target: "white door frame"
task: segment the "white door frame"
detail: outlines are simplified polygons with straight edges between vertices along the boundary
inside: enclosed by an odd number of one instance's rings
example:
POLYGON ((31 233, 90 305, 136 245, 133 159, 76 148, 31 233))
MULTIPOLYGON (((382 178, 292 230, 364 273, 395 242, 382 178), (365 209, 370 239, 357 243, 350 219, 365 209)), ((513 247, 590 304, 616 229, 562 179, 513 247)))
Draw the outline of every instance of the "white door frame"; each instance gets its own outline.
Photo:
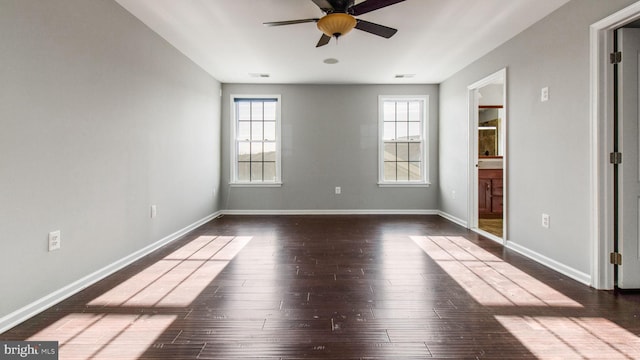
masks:
POLYGON ((468 192, 468 228, 488 238, 504 245, 507 241, 507 227, 508 185, 507 180, 508 152, 507 146, 508 142, 506 137, 508 124, 507 97, 507 67, 496 72, 468 86, 468 107, 469 113, 468 140, 469 160, 468 183, 469 187, 468 192), (503 204, 503 237, 501 238, 487 232, 478 229, 478 170, 477 166, 478 156, 478 148, 477 141, 478 137, 479 107, 478 90, 483 87, 498 81, 502 81, 503 87, 503 97, 502 101, 503 109, 503 119, 499 137, 506 140, 500 143, 504 144, 503 167, 503 204))
POLYGON ((590 26, 590 142, 590 234, 592 246, 591 277, 591 286, 597 289, 613 289, 614 285, 613 272, 613 265, 609 264, 609 253, 613 251, 613 168, 609 163, 609 154, 613 148, 613 109, 615 105, 613 99, 613 67, 609 62, 609 54, 614 50, 613 34, 616 29, 636 20, 640 19, 640 2, 637 2, 590 26))

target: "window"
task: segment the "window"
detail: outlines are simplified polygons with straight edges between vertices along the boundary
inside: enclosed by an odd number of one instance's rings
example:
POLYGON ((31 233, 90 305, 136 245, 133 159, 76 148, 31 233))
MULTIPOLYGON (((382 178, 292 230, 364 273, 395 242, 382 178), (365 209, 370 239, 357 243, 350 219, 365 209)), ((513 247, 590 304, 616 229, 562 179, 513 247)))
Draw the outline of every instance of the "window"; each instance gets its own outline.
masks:
POLYGON ((232 134, 231 152, 232 156, 231 163, 231 184, 253 186, 280 186, 281 182, 280 149, 280 95, 256 96, 231 95, 232 107, 232 124, 231 128, 232 134))
POLYGON ((429 185, 428 179, 427 136, 428 121, 427 116, 428 96, 379 96, 379 186, 408 186, 412 185, 425 186, 429 185))

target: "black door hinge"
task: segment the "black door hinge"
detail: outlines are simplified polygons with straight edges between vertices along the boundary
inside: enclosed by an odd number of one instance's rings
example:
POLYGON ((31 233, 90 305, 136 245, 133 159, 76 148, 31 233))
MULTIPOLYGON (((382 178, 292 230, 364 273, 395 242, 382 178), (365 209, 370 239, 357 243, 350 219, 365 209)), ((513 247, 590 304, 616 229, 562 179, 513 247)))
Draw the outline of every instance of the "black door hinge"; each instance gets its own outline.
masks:
POLYGON ((622 265, 622 256, 621 254, 616 252, 612 252, 611 254, 610 252, 610 263, 614 265, 622 265))
POLYGON ((622 54, 619 50, 618 52, 614 52, 610 54, 610 63, 613 64, 618 64, 622 62, 622 54))
POLYGON ((622 162, 622 153, 618 152, 614 152, 610 153, 610 163, 616 165, 621 164, 622 162))

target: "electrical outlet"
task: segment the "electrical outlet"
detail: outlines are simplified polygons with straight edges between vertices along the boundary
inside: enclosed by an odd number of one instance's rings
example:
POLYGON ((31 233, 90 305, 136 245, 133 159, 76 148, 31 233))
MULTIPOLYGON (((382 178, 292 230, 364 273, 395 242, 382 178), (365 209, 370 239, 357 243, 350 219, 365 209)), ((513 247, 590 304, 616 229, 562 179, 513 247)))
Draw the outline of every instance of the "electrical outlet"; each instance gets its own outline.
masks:
POLYGON ((451 196, 453 200, 456 200, 456 191, 454 190, 451 191, 451 196))
POLYGON ((545 102, 549 100, 549 88, 547 87, 545 87, 541 89, 541 102, 545 102))
POLYGON ((151 218, 155 218, 157 215, 157 206, 155 205, 151 205, 150 214, 151 218))
POLYGON ((53 231, 49 233, 48 238, 48 247, 49 251, 52 251, 60 249, 61 245, 61 232, 62 231, 58 230, 57 231, 53 231))
POLYGON ((544 214, 543 212, 542 217, 542 227, 547 228, 551 227, 550 226, 550 216, 548 214, 544 214))
POLYGON ((337 186, 336 188, 335 186, 335 194, 341 194, 341 187, 337 186))

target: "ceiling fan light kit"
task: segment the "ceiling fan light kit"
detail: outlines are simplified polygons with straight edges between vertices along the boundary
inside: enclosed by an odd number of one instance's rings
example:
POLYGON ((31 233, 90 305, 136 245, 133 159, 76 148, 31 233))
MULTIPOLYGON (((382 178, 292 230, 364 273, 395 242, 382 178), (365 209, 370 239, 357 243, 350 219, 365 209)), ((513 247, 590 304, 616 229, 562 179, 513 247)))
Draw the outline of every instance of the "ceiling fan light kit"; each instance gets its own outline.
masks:
POLYGON ((294 20, 270 22, 265 22, 264 25, 271 26, 276 26, 289 25, 313 22, 317 22, 317 28, 324 33, 315 47, 320 47, 328 44, 332 37, 338 38, 345 35, 354 28, 372 34, 389 39, 398 31, 396 29, 355 18, 355 16, 362 15, 406 0, 368 0, 355 4, 355 0, 312 0, 326 15, 321 18, 313 18, 294 20))
POLYGON ((357 20, 352 16, 348 14, 342 13, 333 13, 325 16, 318 21, 317 24, 318 29, 328 36, 337 38, 346 34, 352 30, 357 24, 357 20))

